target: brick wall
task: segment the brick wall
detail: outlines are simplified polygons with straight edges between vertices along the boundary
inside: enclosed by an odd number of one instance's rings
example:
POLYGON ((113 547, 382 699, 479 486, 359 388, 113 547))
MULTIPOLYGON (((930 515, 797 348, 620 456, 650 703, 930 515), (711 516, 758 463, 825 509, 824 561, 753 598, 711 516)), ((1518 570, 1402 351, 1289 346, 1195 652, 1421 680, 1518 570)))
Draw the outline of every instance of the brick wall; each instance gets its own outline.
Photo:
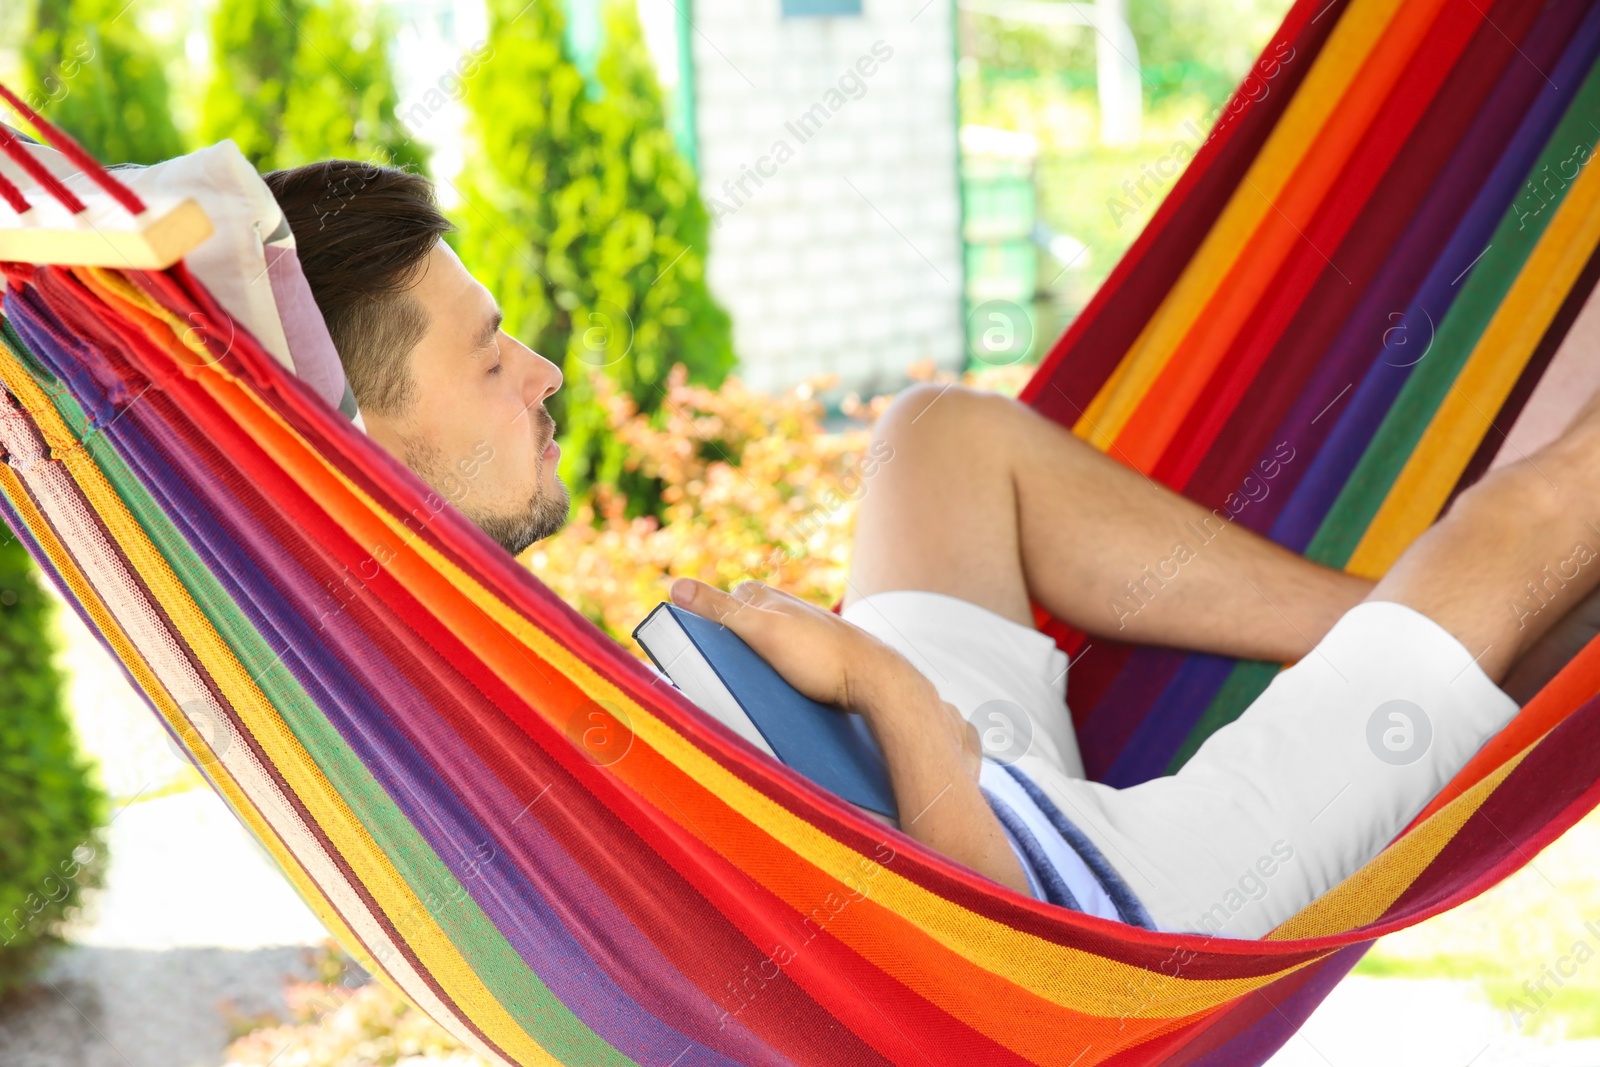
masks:
POLYGON ((820 374, 838 374, 844 388, 883 389, 902 384, 906 366, 929 358, 941 367, 958 368, 964 359, 951 0, 865 0, 861 16, 781 18, 779 0, 694 0, 693 37, 701 192, 714 216, 710 281, 734 317, 741 376, 756 388, 777 389, 820 374))

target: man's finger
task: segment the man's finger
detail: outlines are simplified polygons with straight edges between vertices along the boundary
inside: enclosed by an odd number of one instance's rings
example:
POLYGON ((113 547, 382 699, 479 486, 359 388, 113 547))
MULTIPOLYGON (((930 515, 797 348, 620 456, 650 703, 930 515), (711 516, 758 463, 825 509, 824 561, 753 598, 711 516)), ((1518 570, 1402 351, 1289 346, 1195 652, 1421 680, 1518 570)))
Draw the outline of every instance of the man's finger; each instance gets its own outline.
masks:
POLYGON ((737 631, 734 619, 745 606, 744 602, 708 584, 694 579, 680 578, 670 587, 670 596, 679 606, 737 631))

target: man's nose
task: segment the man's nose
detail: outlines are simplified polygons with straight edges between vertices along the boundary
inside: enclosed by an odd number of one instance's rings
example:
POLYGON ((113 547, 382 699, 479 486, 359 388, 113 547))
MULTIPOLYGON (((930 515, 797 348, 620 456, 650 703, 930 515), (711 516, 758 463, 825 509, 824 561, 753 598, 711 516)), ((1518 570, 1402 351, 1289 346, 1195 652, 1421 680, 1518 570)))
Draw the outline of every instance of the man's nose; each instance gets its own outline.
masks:
POLYGON ((524 383, 525 395, 529 406, 542 403, 561 388, 564 378, 561 370, 556 364, 514 339, 508 340, 527 356, 524 383))
POLYGON ((561 369, 551 361, 530 350, 533 368, 529 375, 533 380, 539 402, 543 402, 560 389, 564 380, 561 369))

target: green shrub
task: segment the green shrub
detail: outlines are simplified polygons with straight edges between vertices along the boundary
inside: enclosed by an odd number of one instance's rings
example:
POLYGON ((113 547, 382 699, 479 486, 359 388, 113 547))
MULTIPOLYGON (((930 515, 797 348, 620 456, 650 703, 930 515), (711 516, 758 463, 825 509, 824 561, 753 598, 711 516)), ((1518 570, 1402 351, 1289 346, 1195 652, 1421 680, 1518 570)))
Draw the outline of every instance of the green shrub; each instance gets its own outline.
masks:
POLYGON ((398 166, 422 166, 427 153, 406 135, 394 112, 399 101, 383 46, 393 27, 382 12, 369 13, 349 0, 221 0, 212 17, 213 72, 203 102, 200 136, 202 145, 231 138, 258 170, 266 171, 335 157, 367 159, 398 166))
POLYGON ((78 748, 64 708, 62 678, 53 657, 51 601, 35 579, 29 557, 15 537, 0 524, 6 542, 0 546, 0 996, 26 981, 85 889, 98 881, 104 849, 99 830, 105 823, 107 803, 78 748))
POLYGON ((717 386, 735 364, 730 321, 704 279, 710 224, 693 170, 679 153, 666 125, 662 96, 631 2, 610 2, 605 9, 606 38, 597 62, 597 85, 590 91, 566 49, 562 9, 556 0, 492 0, 489 43, 493 56, 468 83, 467 96, 479 157, 463 172, 462 232, 453 240, 465 263, 501 301, 507 330, 562 366, 567 385, 550 403, 563 435, 562 475, 578 496, 594 483, 619 486, 642 511, 657 511, 661 487, 628 470, 621 445, 613 439, 595 381, 605 376, 648 416, 662 408, 672 366, 683 364, 692 383, 717 386))

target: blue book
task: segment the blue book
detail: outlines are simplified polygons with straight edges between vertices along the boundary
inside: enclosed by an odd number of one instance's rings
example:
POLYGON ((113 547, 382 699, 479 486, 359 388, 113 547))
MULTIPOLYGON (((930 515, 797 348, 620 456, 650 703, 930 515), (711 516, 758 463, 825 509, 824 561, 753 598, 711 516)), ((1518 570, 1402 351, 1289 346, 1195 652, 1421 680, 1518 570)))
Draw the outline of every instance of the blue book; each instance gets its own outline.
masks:
POLYGON ((897 816, 892 790, 884 758, 863 717, 810 699, 797 691, 730 629, 668 603, 661 603, 636 628, 633 635, 655 663, 690 700, 752 744, 850 803, 892 819, 897 816))

